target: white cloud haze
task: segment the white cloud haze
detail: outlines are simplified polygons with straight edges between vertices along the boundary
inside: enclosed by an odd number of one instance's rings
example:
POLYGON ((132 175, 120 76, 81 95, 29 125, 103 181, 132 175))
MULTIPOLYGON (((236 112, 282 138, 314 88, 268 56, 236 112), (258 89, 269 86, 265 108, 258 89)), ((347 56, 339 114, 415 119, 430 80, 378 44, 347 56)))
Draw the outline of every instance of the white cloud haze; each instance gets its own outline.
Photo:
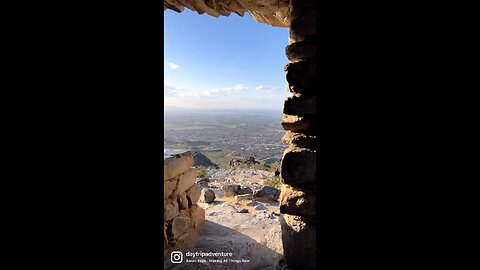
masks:
POLYGON ((169 65, 170 69, 176 69, 180 68, 180 65, 170 62, 168 65, 169 65))
POLYGON ((200 108, 221 109, 225 108, 246 109, 281 109, 284 98, 291 95, 285 90, 277 87, 263 86, 250 86, 243 84, 238 84, 231 87, 209 89, 206 91, 201 91, 177 87, 169 85, 164 85, 165 107, 200 108))

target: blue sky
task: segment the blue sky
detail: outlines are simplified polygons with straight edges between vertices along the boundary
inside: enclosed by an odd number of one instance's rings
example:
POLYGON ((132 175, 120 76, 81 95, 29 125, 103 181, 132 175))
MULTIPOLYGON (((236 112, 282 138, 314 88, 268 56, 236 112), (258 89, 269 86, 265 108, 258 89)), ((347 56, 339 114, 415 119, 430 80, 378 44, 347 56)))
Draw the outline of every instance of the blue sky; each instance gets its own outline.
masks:
POLYGON ((283 100, 287 95, 285 73, 282 67, 289 62, 285 55, 285 48, 288 44, 288 29, 275 27, 257 22, 246 12, 243 18, 234 13, 227 17, 222 16, 217 18, 205 14, 201 15, 186 8, 181 14, 167 9, 164 14, 164 85, 165 107, 224 109, 265 109, 281 111, 283 100))

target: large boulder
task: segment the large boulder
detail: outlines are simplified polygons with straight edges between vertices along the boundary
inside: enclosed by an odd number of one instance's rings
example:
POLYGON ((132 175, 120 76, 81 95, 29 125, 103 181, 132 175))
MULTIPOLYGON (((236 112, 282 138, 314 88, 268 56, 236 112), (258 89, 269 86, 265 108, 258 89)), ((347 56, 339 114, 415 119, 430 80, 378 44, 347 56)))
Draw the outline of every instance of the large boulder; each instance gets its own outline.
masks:
POLYGON ((236 195, 254 194, 252 193, 254 193, 252 189, 249 187, 244 187, 246 188, 242 188, 237 191, 236 195))
POLYGON ((201 192, 199 202, 205 203, 209 203, 214 201, 216 197, 214 191, 210 189, 206 188, 203 188, 201 192))
POLYGON ((266 200, 270 200, 277 201, 280 195, 280 190, 272 187, 266 186, 263 187, 263 188, 257 191, 253 194, 254 199, 259 200, 265 199, 266 200))
POLYGON ((235 196, 240 189, 240 185, 232 184, 231 184, 223 187, 224 195, 226 197, 231 197, 235 196))
POLYGON ((196 183, 197 183, 199 187, 204 188, 208 188, 209 186, 210 179, 206 178, 202 178, 196 181, 196 183))

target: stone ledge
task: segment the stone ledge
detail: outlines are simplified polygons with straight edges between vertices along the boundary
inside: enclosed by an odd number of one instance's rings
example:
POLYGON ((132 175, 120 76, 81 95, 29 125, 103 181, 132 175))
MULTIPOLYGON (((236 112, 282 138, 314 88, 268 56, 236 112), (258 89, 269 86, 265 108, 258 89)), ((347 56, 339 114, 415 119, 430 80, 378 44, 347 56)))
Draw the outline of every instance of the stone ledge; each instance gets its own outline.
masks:
POLYGON ((200 14, 207 14, 214 17, 224 16, 228 16, 233 12, 240 16, 244 16, 245 12, 250 13, 253 19, 258 22, 268 24, 277 27, 288 27, 290 23, 288 15, 289 4, 290 0, 218 0, 214 1, 208 0, 164 0, 164 10, 169 9, 181 13, 185 7, 200 14))
POLYGON ((302 41, 298 42, 295 42, 287 46, 285 50, 286 54, 287 57, 290 62, 296 62, 304 60, 308 60, 310 58, 314 58, 316 55, 316 45, 314 42, 306 41, 302 41))
POLYGON ((317 139, 315 135, 311 135, 289 131, 288 130, 282 138, 282 140, 285 144, 289 145, 293 145, 298 147, 311 149, 316 151, 318 147, 317 143, 318 145, 317 139))
POLYGON ((313 117, 308 116, 306 117, 302 117, 294 115, 288 115, 284 114, 282 117, 282 121, 281 124, 284 130, 286 130, 294 132, 300 132, 306 134, 312 135, 316 133, 316 129, 315 131, 316 125, 315 118, 313 117))
POLYGON ((194 162, 191 151, 188 151, 180 154, 175 154, 168 157, 164 158, 164 181, 170 179, 172 179, 188 170, 193 166, 194 162))

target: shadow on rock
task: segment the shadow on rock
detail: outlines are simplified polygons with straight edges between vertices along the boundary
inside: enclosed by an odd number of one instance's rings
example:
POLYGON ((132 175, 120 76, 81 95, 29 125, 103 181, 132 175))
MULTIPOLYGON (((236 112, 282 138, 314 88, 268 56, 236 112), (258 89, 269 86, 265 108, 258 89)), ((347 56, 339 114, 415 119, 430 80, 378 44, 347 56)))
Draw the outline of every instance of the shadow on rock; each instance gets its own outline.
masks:
MULTIPOLYGON (((182 263, 171 263, 171 252, 167 253, 164 259, 164 269, 280 269, 279 262, 282 257, 281 254, 258 242, 254 239, 246 235, 232 229, 210 221, 206 220, 203 225, 195 241, 178 248, 177 251, 181 251, 183 259, 182 263), (202 258, 201 253, 207 253, 202 258), (231 257, 226 254, 231 252, 231 257), (226 256, 222 256, 222 251, 226 256), (193 257, 194 253, 197 256, 193 257)), ((174 260, 180 257, 174 254, 174 260)))

